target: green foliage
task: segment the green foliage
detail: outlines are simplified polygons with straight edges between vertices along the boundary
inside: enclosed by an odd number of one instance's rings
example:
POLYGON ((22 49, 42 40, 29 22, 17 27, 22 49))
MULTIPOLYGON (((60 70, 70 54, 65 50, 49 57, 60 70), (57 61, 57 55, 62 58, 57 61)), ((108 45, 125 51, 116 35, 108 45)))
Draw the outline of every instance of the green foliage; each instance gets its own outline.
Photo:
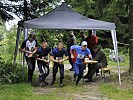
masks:
POLYGON ((25 20, 38 17, 39 16, 46 13, 51 10, 52 10, 52 9, 55 5, 56 7, 59 1, 60 3, 60 0, 30 0, 30 3, 29 1, 28 3, 29 0, 7 0, 3 2, 3 1, 4 0, 0 1, 0 15, 2 19, 6 21, 9 20, 11 20, 15 17, 10 14, 6 12, 8 12, 13 13, 19 17, 19 18, 23 20, 25 19, 25 20), (15 3, 17 4, 14 4, 15 3))
POLYGON ((23 80, 22 75, 22 65, 18 64, 14 64, 11 62, 10 61, 6 62, 4 60, 0 60, 0 84, 9 83, 13 83, 22 82, 22 78, 23 80))
POLYGON ((39 40, 39 44, 41 44, 42 41, 47 41, 49 44, 49 46, 54 47, 56 46, 59 41, 63 42, 62 38, 63 40, 63 32, 59 31, 51 30, 39 30, 39 32, 38 30, 36 35, 38 42, 39 40))
MULTIPOLYGON (((128 7, 129 5, 128 0, 68 0, 67 3, 71 5, 74 10, 77 11, 85 16, 87 16, 87 17, 96 19, 110 22, 114 22, 116 25, 117 37, 119 42, 128 43, 129 43, 128 24, 128 18, 129 14, 128 13, 129 8, 128 7)), ((110 47, 112 47, 113 46, 109 43, 112 43, 111 36, 110 38, 106 38, 108 37, 108 32, 110 35, 110 32, 106 31, 101 31, 99 32, 98 30, 97 34, 100 38, 99 44, 100 42, 100 44, 105 43, 107 43, 101 46, 110 47)))
MULTIPOLYGON (((59 42, 63 42, 65 45, 66 48, 67 40, 68 40, 70 35, 69 31, 64 30, 66 31, 60 30, 37 30, 36 35, 36 37, 39 42, 40 45, 42 41, 47 41, 49 44, 49 46, 54 47, 56 47, 58 43, 59 42)), ((77 40, 79 44, 80 42, 80 36, 78 35, 81 35, 77 33, 79 32, 74 31, 76 34, 77 40)))
POLYGON ((22 80, 22 65, 17 64, 13 64, 12 62, 13 60, 13 56, 15 47, 16 35, 16 29, 15 25, 9 32, 7 31, 6 30, 4 24, 3 26, 1 25, 0 25, 2 37, 0 41, 0 46, 1 44, 0 49, 0 84, 7 83, 12 83, 21 82, 22 80))
POLYGON ((16 42, 16 27, 14 26, 9 32, 4 30, 7 30, 3 28, 1 31, 5 31, 5 33, 3 33, 4 37, 5 38, 0 41, 1 47, 0 46, 1 50, 0 48, 0 55, 1 53, 0 57, 7 61, 10 60, 8 61, 12 61, 13 60, 13 56, 16 42))

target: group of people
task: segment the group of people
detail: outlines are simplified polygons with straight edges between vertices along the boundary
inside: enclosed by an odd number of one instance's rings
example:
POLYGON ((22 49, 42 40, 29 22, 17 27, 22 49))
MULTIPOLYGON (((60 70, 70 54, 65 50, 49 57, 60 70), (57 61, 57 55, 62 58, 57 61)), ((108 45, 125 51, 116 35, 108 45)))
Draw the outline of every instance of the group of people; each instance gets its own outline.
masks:
POLYGON ((71 71, 75 70, 74 71, 74 80, 76 85, 78 85, 82 77, 86 78, 88 79, 84 82, 92 82, 92 78, 98 68, 105 67, 107 66, 107 61, 106 57, 104 53, 98 45, 98 40, 96 36, 92 35, 90 32, 88 37, 86 37, 83 32, 82 34, 83 36, 80 46, 75 44, 77 44, 76 38, 74 35, 73 31, 70 32, 70 37, 67 42, 67 48, 68 49, 64 48, 64 44, 61 42, 59 42, 56 48, 51 49, 46 41, 43 41, 40 47, 38 47, 38 43, 36 39, 34 34, 29 34, 29 35, 28 39, 24 40, 19 50, 25 53, 25 57, 28 67, 28 83, 32 84, 32 78, 35 67, 35 63, 37 59, 37 63, 40 74, 39 77, 39 82, 40 86, 47 85, 49 84, 45 81, 45 79, 49 74, 50 70, 49 69, 49 64, 51 60, 53 63, 53 78, 51 82, 51 86, 52 85, 55 83, 56 79, 56 75, 58 71, 59 68, 60 72, 60 82, 59 86, 63 86, 64 72, 64 66, 63 62, 68 59, 72 67, 70 70, 71 71), (88 58, 89 60, 93 60, 91 59, 98 61, 98 63, 94 64, 88 64, 88 73, 84 76, 83 77, 83 72, 85 68, 85 64, 84 62, 85 58, 88 58), (47 56, 50 55, 49 57, 47 56))

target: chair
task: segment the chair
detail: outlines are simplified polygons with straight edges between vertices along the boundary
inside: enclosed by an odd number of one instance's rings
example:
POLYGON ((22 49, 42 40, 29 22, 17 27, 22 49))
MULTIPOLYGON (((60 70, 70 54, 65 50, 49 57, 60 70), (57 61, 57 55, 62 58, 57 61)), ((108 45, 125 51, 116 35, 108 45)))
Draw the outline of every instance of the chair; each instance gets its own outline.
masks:
POLYGON ((103 77, 104 79, 104 83, 105 81, 105 74, 108 73, 110 75, 110 79, 111 79, 111 75, 110 68, 106 67, 102 68, 100 68, 101 70, 101 77, 103 77), (104 76, 103 76, 103 75, 104 75, 104 76))

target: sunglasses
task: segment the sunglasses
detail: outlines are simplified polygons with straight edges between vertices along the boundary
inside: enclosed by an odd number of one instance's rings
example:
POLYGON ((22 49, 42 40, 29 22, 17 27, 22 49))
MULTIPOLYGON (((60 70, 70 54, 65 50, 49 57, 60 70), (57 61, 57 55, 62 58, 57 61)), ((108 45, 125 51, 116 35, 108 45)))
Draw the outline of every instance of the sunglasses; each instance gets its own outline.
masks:
POLYGON ((87 47, 87 45, 83 45, 83 47, 87 47))

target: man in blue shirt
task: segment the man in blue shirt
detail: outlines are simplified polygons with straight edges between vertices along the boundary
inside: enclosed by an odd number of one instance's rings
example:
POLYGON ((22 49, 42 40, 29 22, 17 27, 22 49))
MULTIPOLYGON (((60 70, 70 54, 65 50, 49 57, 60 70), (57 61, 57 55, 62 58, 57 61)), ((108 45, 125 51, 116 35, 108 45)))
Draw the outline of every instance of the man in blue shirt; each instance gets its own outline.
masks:
POLYGON ((37 56, 37 60, 38 68, 40 73, 39 78, 39 82, 40 86, 43 86, 45 82, 46 86, 47 85, 49 84, 45 81, 45 79, 49 74, 49 65, 48 54, 50 54, 51 50, 51 48, 46 45, 48 45, 47 42, 43 41, 41 46, 42 47, 38 48, 37 53, 36 53, 38 57, 37 56))
POLYGON ((63 43, 59 42, 58 45, 58 47, 53 49, 50 57, 50 60, 54 62, 53 71, 53 79, 51 85, 53 85, 56 79, 56 75, 58 71, 58 67, 60 70, 60 85, 58 86, 63 86, 64 72, 64 66, 63 62, 68 59, 69 59, 68 54, 66 50, 63 45, 63 43), (63 59, 64 54, 66 57, 63 59))
POLYGON ((77 81, 76 79, 76 84, 77 86, 80 80, 83 76, 84 62, 84 60, 86 56, 90 59, 92 58, 90 50, 87 48, 87 42, 85 41, 84 40, 81 44, 81 46, 75 45, 71 46, 70 53, 71 51, 71 57, 73 60, 74 56, 72 52, 72 50, 75 50, 76 52, 76 62, 74 63, 74 67, 75 75, 78 76, 77 81))
POLYGON ((29 34, 29 35, 28 39, 24 40, 20 48, 20 51, 25 53, 25 56, 28 67, 28 81, 27 82, 31 84, 32 82, 32 78, 35 67, 35 59, 36 61, 34 54, 35 56, 35 54, 37 50, 38 44, 37 45, 37 40, 35 39, 35 35, 33 34, 29 34))

